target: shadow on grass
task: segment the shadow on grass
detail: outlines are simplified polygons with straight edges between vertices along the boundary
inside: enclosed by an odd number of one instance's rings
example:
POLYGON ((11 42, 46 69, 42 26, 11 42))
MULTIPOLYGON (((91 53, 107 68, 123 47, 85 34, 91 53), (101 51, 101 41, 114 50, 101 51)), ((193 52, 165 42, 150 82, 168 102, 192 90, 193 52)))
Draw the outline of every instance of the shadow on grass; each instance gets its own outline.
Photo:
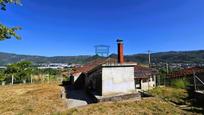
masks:
POLYGON ((72 86, 71 83, 68 83, 60 86, 63 86, 65 89, 66 97, 67 99, 71 99, 83 101, 87 103, 88 104, 96 103, 95 99, 91 96, 82 88, 75 88, 73 84, 72 86))
POLYGON ((197 113, 204 114, 204 102, 203 104, 204 100, 204 94, 200 94, 195 92, 193 87, 189 87, 191 88, 187 88, 188 96, 188 97, 183 100, 190 102, 188 103, 190 103, 189 108, 191 109, 184 109, 182 110, 188 111, 193 113, 197 113))

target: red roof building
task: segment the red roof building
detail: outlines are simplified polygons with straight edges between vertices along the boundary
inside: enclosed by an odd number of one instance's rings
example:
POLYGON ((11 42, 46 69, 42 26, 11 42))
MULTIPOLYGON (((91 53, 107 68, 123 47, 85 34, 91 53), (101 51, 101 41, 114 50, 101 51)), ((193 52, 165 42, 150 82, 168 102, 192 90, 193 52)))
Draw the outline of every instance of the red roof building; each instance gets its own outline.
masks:
POLYGON ((173 72, 167 75, 169 78, 185 77, 191 75, 193 75, 195 73, 196 74, 200 73, 204 73, 204 68, 198 67, 192 67, 194 68, 189 68, 183 69, 179 71, 175 72, 173 72))

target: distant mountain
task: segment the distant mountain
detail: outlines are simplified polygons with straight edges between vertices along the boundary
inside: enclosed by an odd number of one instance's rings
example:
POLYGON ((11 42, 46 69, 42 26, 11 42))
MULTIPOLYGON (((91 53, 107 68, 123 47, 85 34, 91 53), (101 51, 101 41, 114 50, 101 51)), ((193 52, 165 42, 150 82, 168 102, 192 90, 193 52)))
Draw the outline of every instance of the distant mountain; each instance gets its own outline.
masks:
MULTIPOLYGON (((152 60, 152 62, 157 63, 161 62, 176 63, 204 63, 204 50, 199 50, 195 51, 177 51, 163 52, 155 53, 151 54, 152 60)), ((126 60, 129 61, 131 61, 143 63, 148 63, 148 55, 146 54, 138 54, 134 55, 130 55, 126 56, 126 60)))
POLYGON ((87 59, 91 57, 92 56, 59 56, 49 57, 41 56, 25 55, 21 55, 9 53, 4 53, 0 52, 0 65, 5 65, 10 63, 14 63, 20 61, 30 61, 36 64, 45 63, 77 63, 81 64, 85 62, 87 59))
MULTIPOLYGON (((27 60, 25 61, 30 61, 37 64, 44 63, 77 63, 82 64, 87 62, 98 58, 102 58, 103 57, 95 56, 57 56, 51 57, 39 56, 25 55, 21 55, 9 53, 1 53, 0 51, 0 65, 5 65, 10 63, 14 63, 20 61, 27 60)), ((204 50, 200 50, 196 51, 176 51, 164 52, 154 53, 150 56, 152 56, 152 61, 155 63, 161 62, 178 63, 204 63, 204 50)), ((133 55, 129 55, 125 56, 126 61, 136 62, 141 63, 148 63, 148 55, 146 54, 135 54, 133 55)), ((110 57, 117 58, 117 55, 115 54, 111 54, 110 57)))

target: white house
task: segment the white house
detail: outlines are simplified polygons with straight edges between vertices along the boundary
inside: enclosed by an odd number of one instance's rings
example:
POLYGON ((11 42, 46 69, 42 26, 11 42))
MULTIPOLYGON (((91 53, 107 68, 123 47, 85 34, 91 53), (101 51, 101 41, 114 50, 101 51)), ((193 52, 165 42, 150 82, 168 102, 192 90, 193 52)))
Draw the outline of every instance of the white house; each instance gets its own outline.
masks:
POLYGON ((73 82, 73 85, 77 88, 83 88, 87 91, 90 92, 95 95, 103 97, 112 96, 123 95, 127 94, 136 93, 140 90, 146 90, 151 89, 156 86, 156 70, 140 66, 135 63, 125 63, 123 53, 123 44, 122 40, 118 40, 118 60, 110 58, 106 59, 99 59, 92 61, 88 63, 82 67, 78 68, 72 75, 71 78, 73 82))

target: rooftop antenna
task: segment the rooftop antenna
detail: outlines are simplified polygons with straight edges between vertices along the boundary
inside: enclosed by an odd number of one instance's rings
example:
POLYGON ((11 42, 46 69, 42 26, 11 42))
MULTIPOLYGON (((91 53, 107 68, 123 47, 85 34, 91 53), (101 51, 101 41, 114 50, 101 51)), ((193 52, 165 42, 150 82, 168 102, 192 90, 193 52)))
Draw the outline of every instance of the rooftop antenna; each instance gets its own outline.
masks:
POLYGON ((110 46, 106 45, 96 45, 95 48, 95 54, 99 56, 108 57, 110 52, 109 48, 110 50, 110 46))

